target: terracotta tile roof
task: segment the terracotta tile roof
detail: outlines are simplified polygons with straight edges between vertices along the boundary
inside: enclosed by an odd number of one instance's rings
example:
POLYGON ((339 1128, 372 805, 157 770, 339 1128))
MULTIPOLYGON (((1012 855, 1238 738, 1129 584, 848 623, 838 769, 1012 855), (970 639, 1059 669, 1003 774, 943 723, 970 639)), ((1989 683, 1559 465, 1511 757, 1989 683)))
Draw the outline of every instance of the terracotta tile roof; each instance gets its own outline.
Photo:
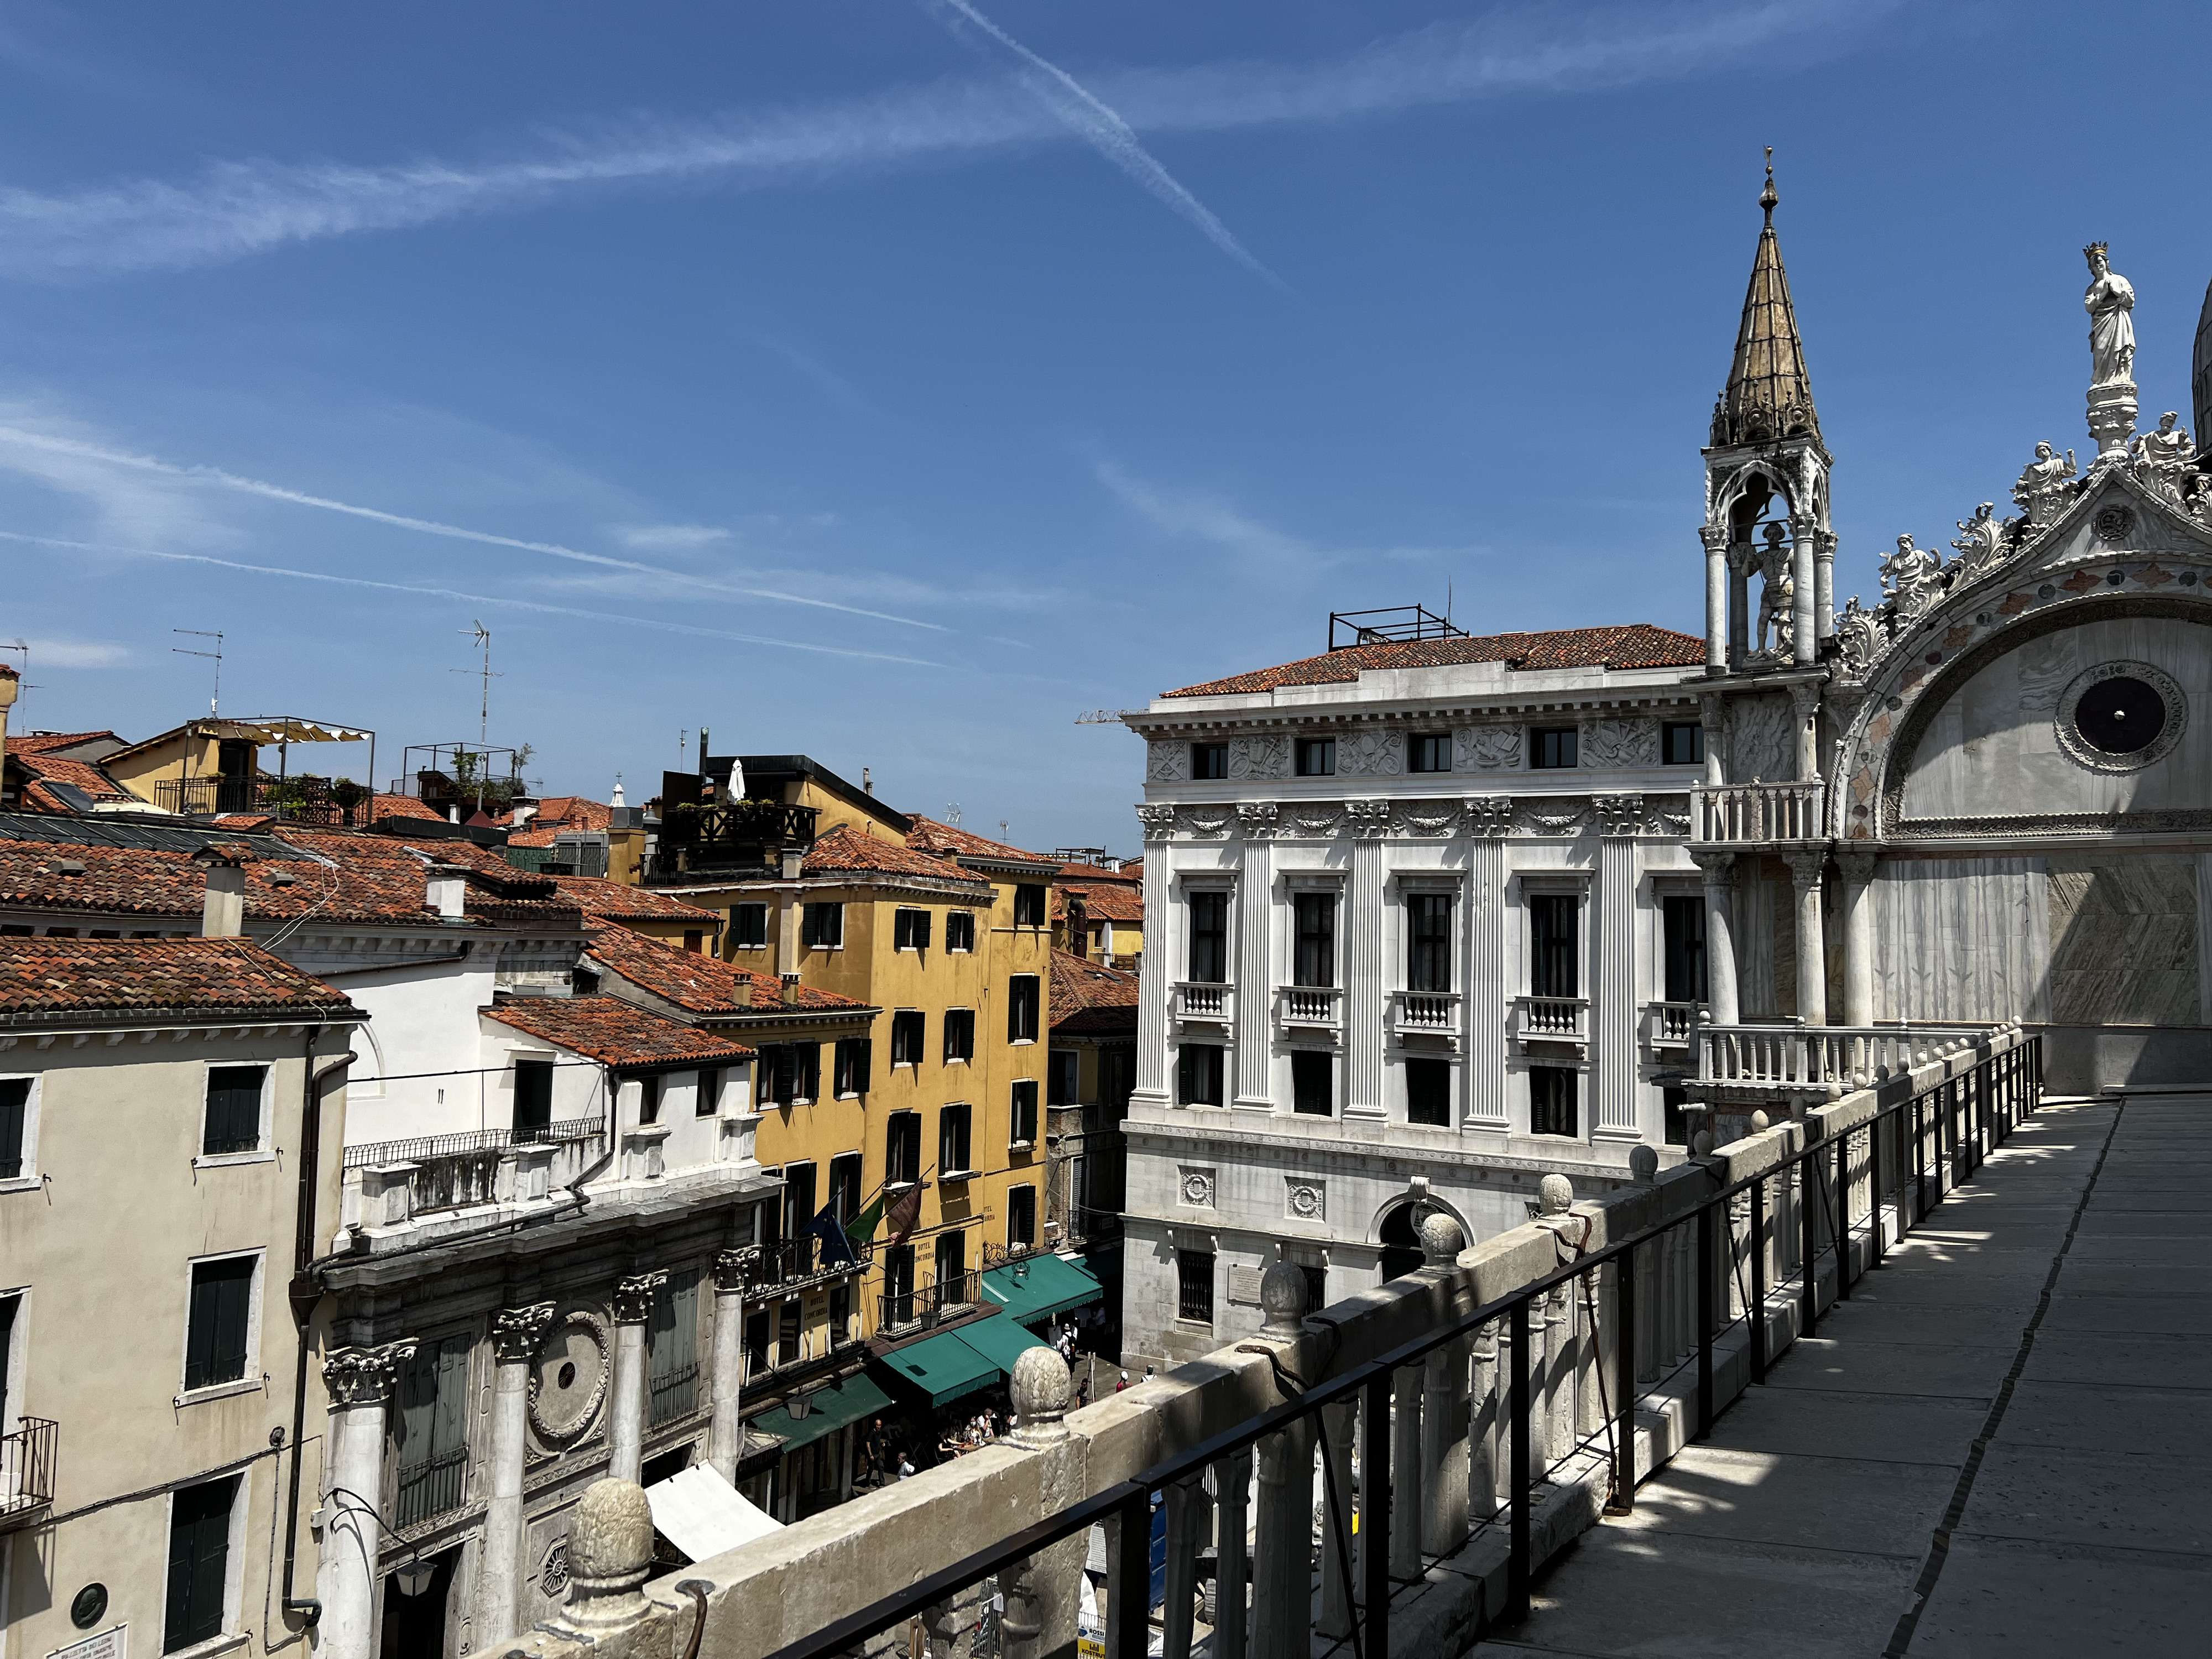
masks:
POLYGON ((356 808, 356 821, 368 825, 389 817, 415 817, 443 822, 444 816, 418 799, 406 795, 376 793, 365 805, 356 808))
POLYGON ((1054 1032, 1073 1035, 1135 1034, 1139 988, 1137 975, 1089 961, 1066 951, 1054 950, 1051 959, 1051 1026, 1054 1032))
POLYGON ((258 831, 277 820, 270 814, 244 813, 219 815, 213 821, 215 827, 242 831, 258 831))
POLYGON ((1053 888, 1051 915, 1054 920, 1064 919, 1066 913, 1066 895, 1071 891, 1083 893, 1087 913, 1091 921, 1109 921, 1118 923, 1142 924, 1143 903, 1140 887, 1134 884, 1110 878, 1091 880, 1068 878, 1053 888))
MULTIPOLYGON (((586 797, 568 796, 544 798, 528 822, 530 830, 555 826, 574 831, 605 831, 611 825, 611 807, 586 797)), ((496 821, 503 824, 512 823, 513 813, 501 815, 496 821)))
POLYGON ((562 828, 558 826, 549 826, 544 829, 529 828, 510 831, 506 844, 511 848, 550 848, 555 846, 562 828))
POLYGON ((984 859, 1052 865, 1053 861, 1048 855, 1030 852, 977 836, 961 828, 913 814, 913 827, 907 837, 907 846, 920 851, 951 857, 964 855, 984 859))
POLYGON ((680 921, 712 927, 721 921, 718 913, 681 900, 665 892, 634 886, 604 878, 557 875, 552 878, 560 894, 592 918, 629 919, 680 921))
POLYGON ((118 738, 113 732, 105 730, 70 733, 36 732, 9 735, 7 739, 8 755, 43 754, 101 738, 118 738))
MULTIPOLYGON (((18 842, 0 842, 0 906, 20 908, 198 918, 204 907, 205 872, 182 853, 147 848, 18 842), (59 867, 67 861, 82 866, 82 873, 66 873, 59 867)), ((248 857, 245 864, 245 910, 255 920, 295 918, 313 908, 319 921, 384 922, 424 921, 426 889, 422 865, 395 848, 393 860, 343 861, 331 867, 307 860, 248 857)))
MULTIPOLYGON (((747 969, 614 924, 593 927, 587 954, 612 973, 690 1012, 705 1016, 776 1012, 783 1007, 781 980, 777 975, 747 969)), ((795 1006, 805 1012, 872 1012, 870 1004, 802 985, 795 1006)))
POLYGON ((296 969, 258 946, 240 939, 137 940, 64 939, 42 938, 0 938, 0 1015, 32 1016, 80 1012, 218 1011, 225 1013, 349 1014, 356 1011, 344 994, 296 969))
POLYGON ((956 865, 897 843, 870 836, 845 823, 837 824, 821 836, 805 854, 801 873, 811 875, 851 873, 915 876, 961 883, 974 888, 988 889, 988 884, 956 865))
POLYGON ((76 787, 96 801, 131 802, 136 799, 115 782, 96 763, 52 755, 20 751, 11 742, 6 757, 25 774, 25 797, 49 811, 67 811, 71 810, 62 799, 40 787, 44 784, 55 783, 76 787))
POLYGON ((521 998, 481 1011, 488 1018, 612 1066, 645 1066, 689 1062, 730 1062, 753 1058, 753 1048, 650 1012, 617 996, 602 995, 574 998, 521 998))
POLYGON ((1704 660, 1705 642, 1698 637, 1642 623, 1469 637, 1409 641, 1357 646, 1276 666, 1161 693, 1166 698, 1264 692, 1279 687, 1354 682, 1364 670, 1416 668, 1497 661, 1519 672, 1595 667, 1631 669, 1699 665, 1704 660))

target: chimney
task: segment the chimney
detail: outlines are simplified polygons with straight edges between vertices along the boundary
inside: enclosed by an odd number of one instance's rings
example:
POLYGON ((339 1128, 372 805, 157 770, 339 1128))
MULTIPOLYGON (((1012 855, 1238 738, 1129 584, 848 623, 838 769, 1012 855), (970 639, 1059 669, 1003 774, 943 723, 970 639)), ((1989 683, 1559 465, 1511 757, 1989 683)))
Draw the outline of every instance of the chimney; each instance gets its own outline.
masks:
POLYGON ((207 938, 237 937, 243 932, 244 857, 233 851, 210 844, 194 854, 191 859, 206 870, 206 888, 204 907, 202 936, 207 938))
POLYGON ((1090 955, 1087 908, 1087 890, 1083 888, 1065 888, 1061 890, 1065 919, 1066 943, 1064 947, 1072 954, 1087 958, 1090 955))
POLYGON ((872 797, 873 793, 871 769, 864 765, 862 778, 862 786, 865 793, 872 797))
POLYGON ((426 870, 426 906, 434 908, 441 920, 460 920, 464 915, 468 873, 465 866, 434 862, 426 870))
POLYGON ((11 666, 0 664, 0 791, 4 791, 6 731, 9 714, 16 699, 20 687, 18 672, 11 666))

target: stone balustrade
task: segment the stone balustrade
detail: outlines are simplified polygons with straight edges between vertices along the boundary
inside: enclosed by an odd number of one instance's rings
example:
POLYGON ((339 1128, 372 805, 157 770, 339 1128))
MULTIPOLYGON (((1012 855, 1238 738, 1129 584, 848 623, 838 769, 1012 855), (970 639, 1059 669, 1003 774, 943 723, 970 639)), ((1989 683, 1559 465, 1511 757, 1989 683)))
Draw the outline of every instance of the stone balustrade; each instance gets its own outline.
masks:
MULTIPOLYGON (((1018 1425, 1007 1439, 647 1584, 651 1525, 636 1488, 610 1481, 592 1489, 578 1524, 590 1539, 568 1610, 557 1626, 477 1645, 498 1657, 746 1659, 897 1650, 952 1655, 995 1592, 1001 1652, 1015 1659, 1072 1653, 1087 1510, 1158 1500, 1166 1508, 1165 1654, 1187 1659, 1194 1644, 1198 1571, 1210 1555, 1214 1659, 1259 1659, 1362 1628, 1369 1653, 1454 1655, 1525 1604, 1528 1576, 1702 1431, 2036 1103, 2039 1039, 2012 1026, 1946 1036, 1951 1046, 1783 1122, 1747 1115, 1741 1135, 1662 1174, 1650 1147, 1635 1150, 1631 1185, 1582 1203, 1559 1175, 1544 1176, 1530 1221, 1469 1248, 1452 1217, 1432 1211, 1420 1226, 1425 1267, 1310 1314, 1301 1272, 1279 1261, 1263 1276, 1261 1335, 1074 1412, 1065 1366, 1048 1348, 1024 1352, 1012 1378, 1018 1425), (1034 1526, 985 1588, 961 1566, 1034 1526), (885 1624, 880 1600, 940 1575, 928 1595, 885 1624), (1296 1402, 1334 1378, 1346 1389, 1318 1410, 1296 1402), (1386 1492, 1388 1505, 1355 1532, 1346 1516, 1386 1492), (1600 1262, 1547 1284, 1564 1265, 1595 1254, 1600 1262)), ((1106 1652, 1119 1653, 1125 1612, 1109 1596, 1106 1652)), ((1142 1556, 1111 1581, 1143 1585, 1142 1556)))
POLYGON ((1817 780, 1794 782, 1700 785, 1691 787, 1692 839, 1695 842, 1757 844, 1816 840, 1823 836, 1824 784, 1817 780))

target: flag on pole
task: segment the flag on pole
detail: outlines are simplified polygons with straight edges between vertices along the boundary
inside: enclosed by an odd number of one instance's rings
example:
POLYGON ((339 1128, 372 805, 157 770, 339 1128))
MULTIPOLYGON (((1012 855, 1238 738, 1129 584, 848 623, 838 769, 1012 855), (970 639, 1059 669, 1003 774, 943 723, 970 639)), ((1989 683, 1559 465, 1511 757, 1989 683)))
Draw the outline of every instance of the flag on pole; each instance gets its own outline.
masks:
POLYGON ((887 1218, 891 1230, 890 1243, 894 1246, 902 1244, 918 1225, 922 1189, 921 1183, 916 1183, 899 1196, 889 1208, 887 1218))
POLYGON ((836 1214, 834 1203, 824 1206, 810 1224, 807 1231, 820 1241, 822 1263, 825 1267, 854 1265, 857 1259, 850 1242, 836 1214))
POLYGON ((870 1243, 884 1212, 886 1198, 880 1192, 844 1229, 848 1243, 856 1249, 870 1243))

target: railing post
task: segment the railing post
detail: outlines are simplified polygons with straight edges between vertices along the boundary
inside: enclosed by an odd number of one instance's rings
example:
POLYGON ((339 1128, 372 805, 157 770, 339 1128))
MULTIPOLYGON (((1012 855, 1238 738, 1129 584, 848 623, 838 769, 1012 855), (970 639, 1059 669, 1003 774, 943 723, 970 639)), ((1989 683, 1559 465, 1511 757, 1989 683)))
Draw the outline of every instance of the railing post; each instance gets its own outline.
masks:
POLYGON ((1713 1419, 1712 1340, 1714 1320, 1714 1277, 1717 1261, 1713 1200, 1701 1202, 1697 1216, 1697 1292, 1698 1354, 1697 1393, 1698 1406, 1696 1440, 1703 1441, 1709 1436, 1713 1419))
POLYGON ((1188 1659, 1193 1642, 1196 1571, 1207 1504, 1198 1480, 1179 1481, 1166 1490, 1166 1553, 1163 1603, 1164 1652, 1168 1659, 1188 1659))
POLYGON ((1615 1268, 1616 1385, 1619 1399, 1613 1474, 1613 1509, 1623 1516, 1633 1512, 1637 1472, 1635 1411, 1638 1396, 1637 1287, 1637 1248, 1632 1243, 1619 1260, 1615 1268))
POLYGON ((1816 1196, 1814 1173, 1819 1164, 1820 1152, 1810 1148, 1796 1162, 1799 1217, 1801 1224, 1800 1264, 1802 1300, 1801 1335, 1810 1337, 1816 1330, 1819 1314, 1817 1291, 1818 1219, 1824 1207, 1816 1196))
POLYGON ((1498 1364, 1499 1340, 1495 1320, 1482 1325, 1474 1334, 1473 1348, 1473 1388, 1470 1400, 1469 1473, 1468 1483, 1470 1511, 1473 1517, 1487 1522, 1498 1513, 1499 1492, 1498 1364))
MULTIPOLYGON (((1253 1455, 1248 1450, 1233 1454, 1212 1464, 1216 1516, 1216 1595, 1212 1652, 1220 1659, 1243 1659, 1246 1653, 1249 1566, 1248 1549, 1248 1505, 1253 1455)), ((1368 1465, 1367 1479, 1372 1480, 1372 1464, 1368 1465)))
POLYGON ((1120 1522, 1110 1563, 1113 1575, 1109 1611, 1117 1626, 1109 1632, 1109 1651, 1115 1659, 1146 1659, 1149 1644, 1150 1567, 1150 1495, 1139 1490, 1122 1504, 1116 1517, 1120 1522))
MULTIPOLYGON (((1355 1535, 1352 1522, 1354 1495, 1352 1482, 1353 1443, 1357 1425, 1356 1401, 1347 1401, 1322 1408, 1322 1455, 1327 1464, 1322 1546, 1322 1588, 1318 1629, 1322 1635, 1339 1639, 1351 1635, 1354 1619, 1351 1555, 1355 1535)), ((1170 1623, 1166 1659, 1188 1659, 1188 1642, 1180 1652, 1174 1644, 1175 1624, 1170 1623)))
MULTIPOLYGON (((1362 1404, 1362 1489, 1360 1507, 1363 1652, 1381 1656, 1389 1653, 1390 1575, 1391 1488, 1389 1431, 1391 1378, 1384 1373, 1366 1384, 1362 1404)), ((1273 1659, 1263 1653, 1258 1659, 1273 1659)))
POLYGON ((1765 1180, 1763 1176, 1750 1186, 1750 1231, 1751 1296, 1746 1311, 1752 1382, 1764 1383, 1766 1368, 1765 1309, 1767 1276, 1764 1237, 1765 1227, 1765 1180))
POLYGON ((1850 1227, 1849 1207, 1850 1187, 1849 1151, 1851 1132, 1847 1127, 1836 1138, 1836 1211, 1834 1240, 1837 1261, 1837 1302, 1849 1300, 1850 1278, 1849 1243, 1850 1227))
MULTIPOLYGON (((1421 1551, 1439 1558, 1450 1555, 1465 1542, 1468 1533, 1468 1469, 1470 1462, 1468 1395, 1470 1344, 1462 1337, 1447 1344, 1426 1357, 1421 1419, 1420 1458, 1424 1474, 1419 1541, 1421 1551)), ((1425 1273, 1449 1285, 1467 1239, 1459 1224, 1447 1213, 1435 1212, 1424 1218, 1419 1231, 1426 1261, 1425 1273)))
POLYGON ((1421 1579, 1421 1493, 1425 1472, 1421 1467, 1422 1436, 1421 1407, 1426 1367, 1419 1364, 1395 1370, 1395 1404, 1392 1423, 1390 1571, 1392 1578, 1405 1583, 1421 1579))
MULTIPOLYGON (((1533 1408, 1528 1363, 1530 1346, 1529 1297, 1524 1296, 1514 1301, 1509 1315, 1511 1360, 1507 1410, 1510 1440, 1510 1527, 1506 1605, 1503 1622, 1515 1625, 1525 1620, 1529 1610, 1530 1562, 1530 1419, 1533 1408)), ((1376 1644, 1370 1623, 1368 1652, 1387 1656, 1387 1647, 1376 1644)), ((1382 1389, 1380 1382, 1370 1387, 1370 1401, 1382 1389)), ((1380 1575, 1370 1571, 1370 1582, 1380 1575)))

